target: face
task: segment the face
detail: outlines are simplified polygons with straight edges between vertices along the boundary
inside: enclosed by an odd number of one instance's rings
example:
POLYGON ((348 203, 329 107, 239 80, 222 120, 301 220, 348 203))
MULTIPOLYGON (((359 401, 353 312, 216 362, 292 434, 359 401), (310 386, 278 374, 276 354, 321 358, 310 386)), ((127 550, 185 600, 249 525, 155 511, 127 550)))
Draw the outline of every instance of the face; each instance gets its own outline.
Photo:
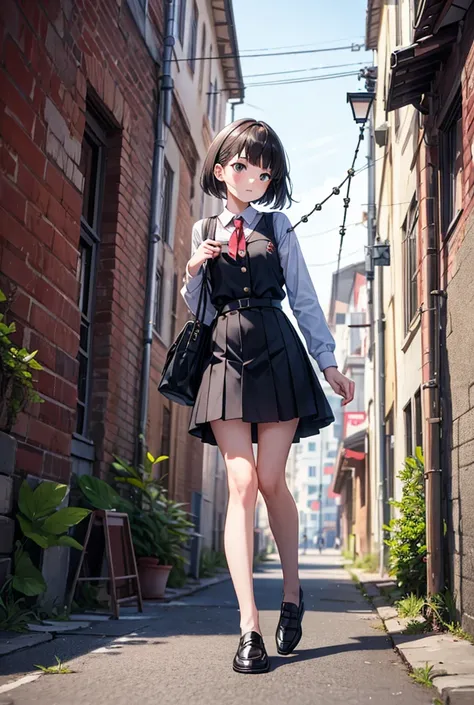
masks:
POLYGON ((228 192, 241 201, 248 203, 259 200, 265 193, 271 180, 271 170, 252 165, 246 158, 237 155, 230 160, 226 166, 217 163, 214 168, 214 174, 219 181, 225 182, 228 192))

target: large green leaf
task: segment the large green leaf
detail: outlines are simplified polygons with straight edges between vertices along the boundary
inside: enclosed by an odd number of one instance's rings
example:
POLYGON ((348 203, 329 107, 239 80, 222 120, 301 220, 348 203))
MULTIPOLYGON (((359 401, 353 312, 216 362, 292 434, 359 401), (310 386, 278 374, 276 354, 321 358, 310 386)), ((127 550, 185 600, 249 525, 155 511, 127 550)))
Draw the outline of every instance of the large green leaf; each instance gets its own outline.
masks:
POLYGON ((0 302, 5 302, 7 299, 7 297, 4 292, 0 289, 0 302))
POLYGON ((28 519, 33 519, 34 515, 34 494, 28 482, 24 480, 20 488, 19 492, 18 505, 20 510, 24 516, 28 519))
POLYGON ((28 596, 36 596, 42 594, 46 589, 46 583, 40 571, 34 565, 28 553, 21 551, 17 551, 15 558, 15 564, 12 584, 14 589, 28 596))
POLYGON ((90 510, 77 507, 67 507, 59 510, 45 520, 43 526, 44 530, 49 533, 57 535, 64 533, 71 527, 77 524, 90 514, 90 510))
POLYGON ((118 507, 121 499, 117 492, 106 482, 98 478, 86 475, 78 477, 79 487, 86 498, 95 509, 104 510, 111 510, 118 507))
POLYGON ((34 510, 34 516, 31 518, 36 518, 45 517, 57 508, 63 501, 68 491, 68 485, 42 481, 33 492, 34 510))
POLYGON ((54 545, 71 547, 76 549, 82 551, 83 547, 81 544, 72 537, 68 535, 61 536, 55 537, 55 543, 54 545))
POLYGON ((38 545, 45 550, 49 546, 49 542, 47 537, 41 533, 40 534, 41 528, 34 526, 32 522, 27 519, 20 514, 18 514, 17 517, 22 531, 24 535, 34 541, 38 545))
POLYGON ((113 479, 117 482, 129 484, 143 490, 144 488, 145 490, 145 485, 143 481, 132 477, 122 477, 118 476, 113 479))

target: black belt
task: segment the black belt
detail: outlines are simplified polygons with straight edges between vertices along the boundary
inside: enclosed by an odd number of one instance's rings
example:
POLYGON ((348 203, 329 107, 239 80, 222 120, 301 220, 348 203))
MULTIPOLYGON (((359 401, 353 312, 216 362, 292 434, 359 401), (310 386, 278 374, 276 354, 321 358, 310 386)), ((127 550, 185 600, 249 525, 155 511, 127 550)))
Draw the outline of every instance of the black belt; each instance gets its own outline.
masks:
POLYGON ((218 311, 219 315, 228 313, 229 312, 243 309, 260 308, 275 308, 282 309, 282 304, 281 300, 266 298, 243 298, 230 302, 222 307, 218 311))

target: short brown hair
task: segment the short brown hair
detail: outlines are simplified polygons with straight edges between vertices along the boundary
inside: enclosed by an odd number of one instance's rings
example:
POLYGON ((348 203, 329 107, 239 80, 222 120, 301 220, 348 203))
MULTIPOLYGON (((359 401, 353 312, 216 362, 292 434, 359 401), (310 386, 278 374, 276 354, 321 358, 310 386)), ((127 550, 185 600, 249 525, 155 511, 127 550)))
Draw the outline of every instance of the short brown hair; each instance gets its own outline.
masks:
POLYGON ((271 127, 264 122, 248 118, 242 118, 225 127, 214 139, 209 148, 203 167, 201 175, 201 186, 205 193, 220 198, 226 197, 226 185, 215 177, 214 168, 217 163, 225 167, 236 154, 245 158, 254 166, 261 166, 265 169, 271 169, 271 179, 267 190, 264 196, 256 202, 265 205, 272 205, 276 208, 281 209, 292 203, 292 185, 290 180, 288 159, 280 139, 271 127))

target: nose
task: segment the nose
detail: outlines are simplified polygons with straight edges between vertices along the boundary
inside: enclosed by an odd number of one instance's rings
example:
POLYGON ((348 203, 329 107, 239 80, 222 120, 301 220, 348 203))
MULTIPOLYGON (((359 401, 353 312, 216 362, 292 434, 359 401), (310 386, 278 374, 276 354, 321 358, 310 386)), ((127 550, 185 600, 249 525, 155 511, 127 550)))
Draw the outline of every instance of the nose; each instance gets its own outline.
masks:
POLYGON ((252 184, 255 180, 255 178, 249 178, 249 183, 252 184))

